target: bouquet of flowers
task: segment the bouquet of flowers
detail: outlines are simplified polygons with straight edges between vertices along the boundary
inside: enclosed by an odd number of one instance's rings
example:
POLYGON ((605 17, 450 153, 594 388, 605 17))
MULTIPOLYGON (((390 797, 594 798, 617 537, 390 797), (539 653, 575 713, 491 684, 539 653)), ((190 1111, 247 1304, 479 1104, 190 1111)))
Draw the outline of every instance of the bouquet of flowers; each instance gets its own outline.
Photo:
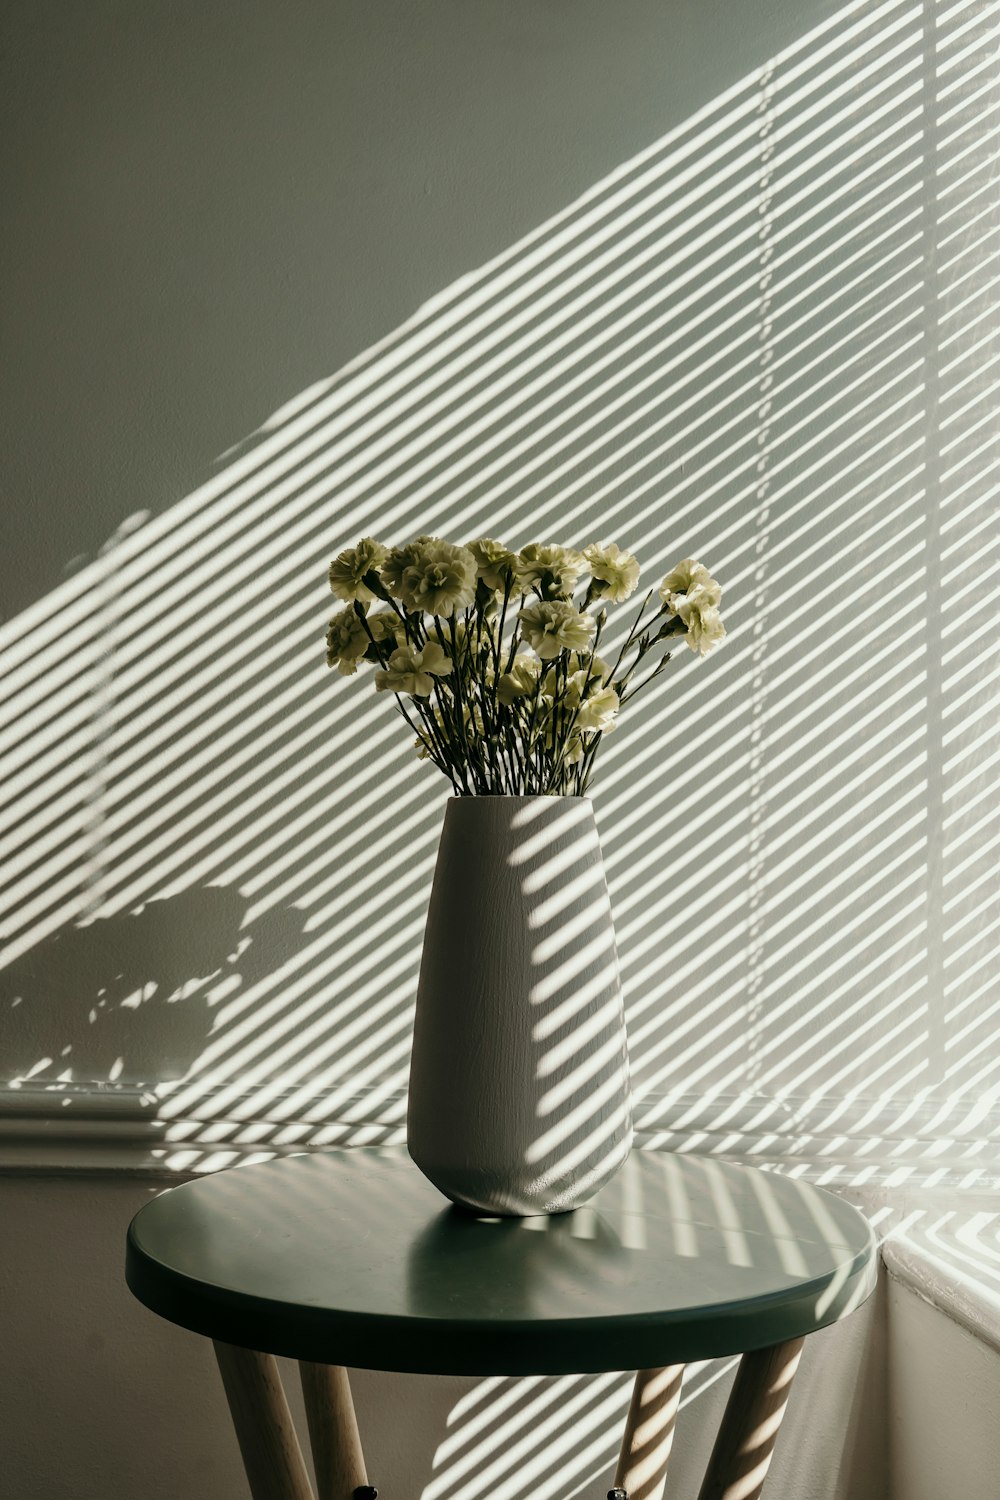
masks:
POLYGON ((459 795, 586 795, 601 738, 616 727, 619 710, 663 672, 678 640, 702 657, 726 636, 719 610, 722 588, 693 558, 680 562, 645 599, 611 665, 599 653, 607 622, 607 605, 625 602, 637 588, 641 566, 633 555, 613 544, 587 546, 582 550, 533 542, 516 552, 488 537, 459 546, 437 537, 423 536, 391 550, 369 537, 339 554, 329 567, 330 587, 345 606, 331 619, 327 633, 327 663, 348 676, 363 662, 373 665, 376 691, 394 693, 398 709, 416 733, 417 754, 435 763, 459 795))

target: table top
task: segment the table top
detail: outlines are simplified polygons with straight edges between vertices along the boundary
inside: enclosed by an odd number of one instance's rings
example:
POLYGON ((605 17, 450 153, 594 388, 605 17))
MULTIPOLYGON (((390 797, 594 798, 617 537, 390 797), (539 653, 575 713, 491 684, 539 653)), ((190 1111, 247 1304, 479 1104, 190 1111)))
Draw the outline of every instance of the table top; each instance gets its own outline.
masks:
POLYGON ((236 1345, 322 1363, 426 1374, 548 1375, 653 1367, 737 1353, 808 1334, 847 1315, 873 1291, 876 1272, 875 1237, 858 1210, 836 1196, 791 1178, 695 1156, 635 1151, 620 1173, 586 1206, 569 1214, 523 1219, 478 1219, 447 1204, 399 1149, 364 1148, 293 1156, 229 1170, 167 1190, 140 1210, 129 1229, 125 1278, 138 1299, 158 1314, 188 1329, 236 1345))

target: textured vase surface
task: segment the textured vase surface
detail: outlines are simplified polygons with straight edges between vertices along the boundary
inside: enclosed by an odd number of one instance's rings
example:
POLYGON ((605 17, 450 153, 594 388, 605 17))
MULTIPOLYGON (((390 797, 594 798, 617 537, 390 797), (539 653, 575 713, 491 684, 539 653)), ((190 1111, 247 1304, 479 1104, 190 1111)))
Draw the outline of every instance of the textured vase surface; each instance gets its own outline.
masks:
POLYGON ((586 797, 454 797, 448 802, 431 893, 418 988, 408 1110, 408 1148, 413 1161, 444 1195, 465 1207, 489 1215, 528 1215, 568 1211, 584 1202, 619 1169, 629 1153, 632 1134, 626 1038, 615 941, 603 863, 592 804, 586 797))

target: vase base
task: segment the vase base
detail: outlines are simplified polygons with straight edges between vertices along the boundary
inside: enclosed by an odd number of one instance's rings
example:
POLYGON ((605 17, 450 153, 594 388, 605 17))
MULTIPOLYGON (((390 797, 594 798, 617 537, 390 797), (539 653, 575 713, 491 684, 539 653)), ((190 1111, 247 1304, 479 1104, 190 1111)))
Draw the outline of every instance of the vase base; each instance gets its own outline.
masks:
POLYGON ((630 1130, 601 1160, 582 1171, 560 1177, 529 1177, 527 1173, 465 1165, 446 1165, 418 1160, 409 1152, 416 1168, 457 1208, 474 1217, 521 1218, 568 1213, 584 1205, 619 1171, 630 1154, 633 1134, 630 1130))

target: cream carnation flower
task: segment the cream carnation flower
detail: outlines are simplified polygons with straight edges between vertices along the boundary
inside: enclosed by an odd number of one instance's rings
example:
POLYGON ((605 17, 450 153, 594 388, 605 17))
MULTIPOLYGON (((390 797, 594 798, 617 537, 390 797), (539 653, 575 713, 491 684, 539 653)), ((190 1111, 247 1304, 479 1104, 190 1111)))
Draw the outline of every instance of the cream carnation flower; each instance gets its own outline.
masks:
POLYGON ((563 650, 579 651, 586 648, 594 634, 595 622, 592 617, 581 613, 569 602, 540 600, 520 611, 518 616, 524 638, 542 660, 552 660, 563 650))
POLYGON ((565 765, 577 764, 583 757, 585 747, 582 735, 574 729, 568 738, 566 748, 561 757, 561 763, 565 765))
POLYGON ((679 613, 678 604, 680 596, 688 595, 694 588, 703 588, 711 599, 711 603, 705 607, 718 607, 721 601, 721 585, 711 577, 706 567, 693 559, 685 559, 663 578, 659 590, 659 597, 672 613, 679 613))
POLYGON ((510 707, 514 701, 532 694, 535 690, 541 670, 541 662, 537 657, 524 653, 516 657, 510 671, 502 674, 498 681, 497 692, 500 702, 510 707))
POLYGON ((435 676, 448 676, 452 670, 452 663, 439 644, 429 641, 419 652, 408 646, 399 648, 390 656, 387 668, 375 673, 376 691, 389 691, 427 698, 433 690, 435 676))
MULTIPOLYGON (((557 689, 557 672, 555 663, 547 669, 543 679, 541 691, 543 697, 554 702, 558 690, 560 704, 570 709, 575 709, 579 707, 585 695, 589 696, 601 691, 602 682, 596 673, 589 674, 586 664, 569 673, 566 677, 560 689, 557 689)), ((570 660, 579 660, 578 654, 574 653, 570 660)))
POLYGON ((436 676, 449 676, 454 668, 450 657, 441 645, 433 641, 427 641, 419 654, 421 669, 436 676))
POLYGON ((341 610, 330 620, 326 636, 327 666, 337 665, 341 675, 353 675, 357 669, 358 662, 364 655, 370 643, 364 623, 352 606, 341 610))
POLYGON ((710 602, 712 595, 711 591, 697 587, 680 600, 677 613, 687 628, 685 642, 697 654, 704 656, 725 638, 726 632, 718 608, 710 602))
MULTIPOLYGON (((554 705, 557 689, 558 676, 555 662, 544 671, 540 688, 540 697, 550 709, 554 705)), ((579 701, 582 677, 577 673, 578 680, 574 682, 574 676, 570 675, 566 680, 561 693, 561 703, 574 708, 579 701)))
POLYGON ((610 687, 604 687, 592 694, 588 694, 580 708, 575 722, 576 728, 583 731, 611 732, 616 726, 616 718, 620 705, 619 694, 610 687))
POLYGON ((589 670, 589 678, 588 691, 593 691, 608 680, 611 675, 611 667, 601 657, 575 652, 571 656, 571 666, 574 673, 581 672, 586 676, 589 670))
POLYGON ((575 709, 579 706, 585 695, 598 690, 599 684, 594 680, 588 681, 588 674, 584 667, 568 676, 566 683, 566 691, 565 700, 569 706, 575 709))
POLYGON ((406 568, 410 566, 424 544, 438 540, 431 536, 424 534, 409 542, 390 549, 381 565, 381 576, 388 593, 397 598, 402 594, 402 575, 406 568))
POLYGON ((377 570, 388 554, 386 548, 373 538, 362 538, 356 547, 341 552, 329 566, 329 581, 332 592, 339 598, 347 602, 370 602, 375 596, 364 582, 365 575, 377 570))
POLYGON ((593 597, 604 597, 615 603, 621 603, 629 598, 637 586, 641 569, 638 561, 632 553, 622 550, 614 543, 604 545, 592 544, 584 548, 583 556, 590 569, 594 583, 592 591, 593 597))
POLYGON ((478 576, 488 588, 501 592, 505 589, 512 578, 517 560, 516 555, 502 543, 490 538, 481 538, 465 544, 475 559, 478 576))
POLYGON ((384 609, 369 615, 367 621, 370 632, 375 642, 381 645, 386 644, 399 645, 405 638, 405 623, 393 609, 384 609))
POLYGON ((570 596, 584 567, 583 556, 575 550, 556 545, 532 543, 523 547, 517 556, 515 572, 516 587, 523 594, 537 588, 545 599, 560 595, 570 596))
POLYGON ((475 596, 476 576, 476 560, 468 549, 437 539, 429 539, 413 546, 409 562, 403 567, 400 578, 400 595, 405 608, 415 612, 425 612, 438 616, 449 616, 471 605, 475 596))
POLYGON ((725 638, 726 632, 719 611, 722 588, 704 566, 693 559, 684 559, 661 582, 659 594, 667 611, 681 620, 686 630, 685 641, 693 651, 703 656, 725 638))

